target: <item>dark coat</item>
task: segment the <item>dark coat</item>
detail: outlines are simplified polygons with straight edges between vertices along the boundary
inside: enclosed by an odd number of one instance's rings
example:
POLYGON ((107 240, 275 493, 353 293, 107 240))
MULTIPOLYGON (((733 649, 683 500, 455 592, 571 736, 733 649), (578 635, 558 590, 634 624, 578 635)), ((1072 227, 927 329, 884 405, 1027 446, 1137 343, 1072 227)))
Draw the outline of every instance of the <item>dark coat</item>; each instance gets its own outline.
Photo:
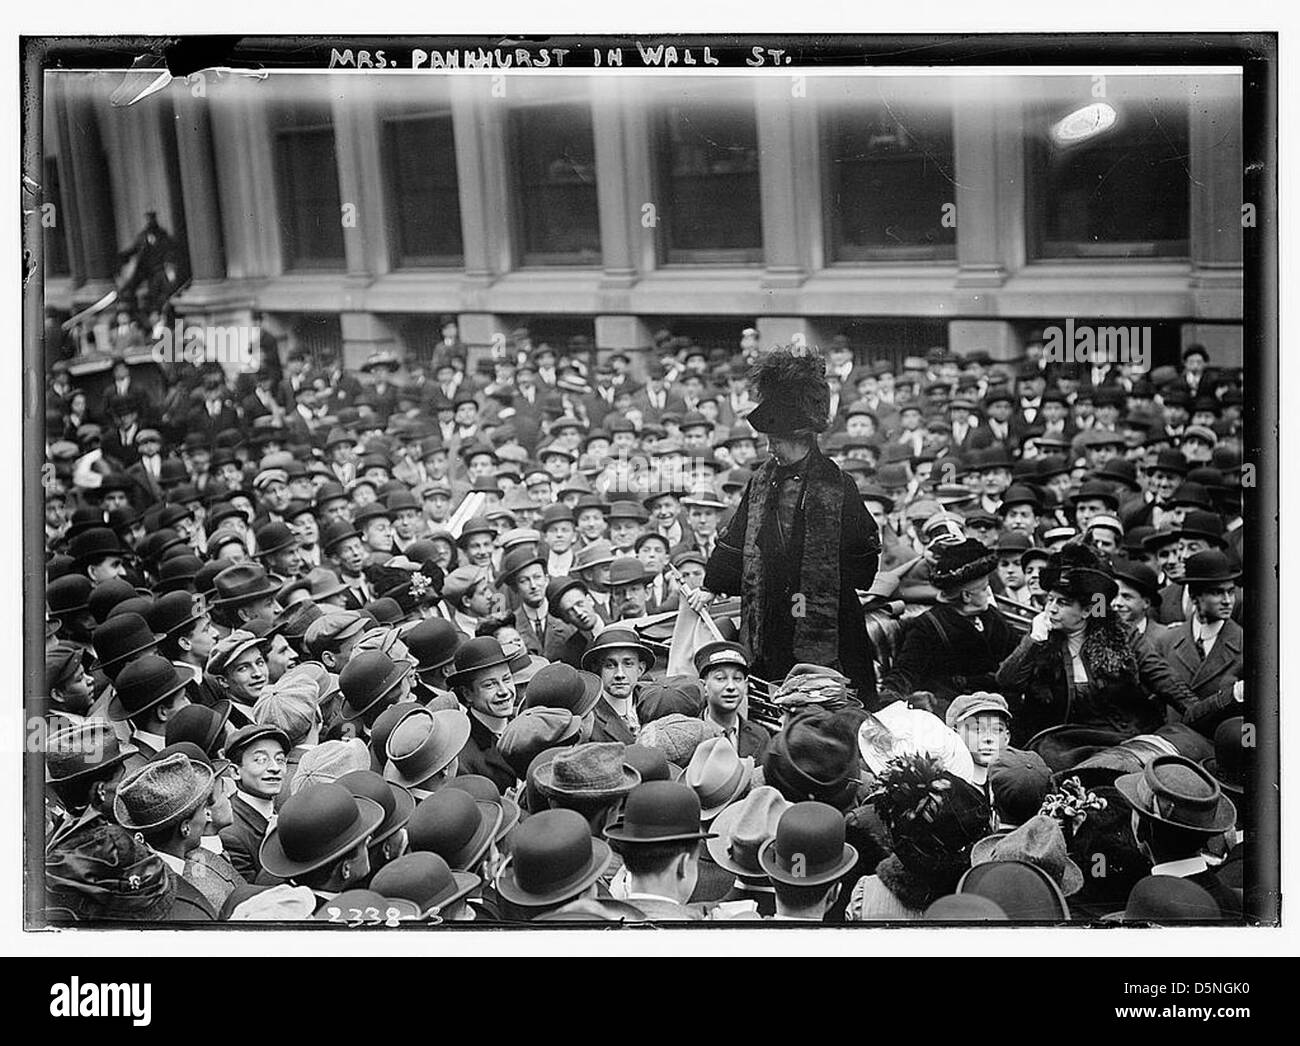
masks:
POLYGON ((1087 644, 1081 654, 1090 685, 1082 688, 1074 682, 1072 664, 1064 635, 1053 632, 1045 642, 1036 642, 1027 634, 998 669, 995 688, 1007 698, 1013 709, 1012 744, 1019 744, 1048 727, 1071 724, 1112 730, 1126 738, 1157 729, 1165 718, 1159 701, 1148 697, 1142 685, 1137 656, 1123 638, 1115 648, 1105 639, 1107 654, 1124 667, 1111 672, 1101 667, 1100 654, 1095 657, 1087 644))
POLYGON ((465 746, 459 754, 459 773, 485 776, 492 780, 502 793, 516 785, 517 779, 512 769, 497 748, 497 738, 476 716, 470 714, 471 731, 465 746))
POLYGON ((594 724, 590 740, 603 742, 616 741, 625 744, 634 744, 636 739, 624 721, 607 701, 602 693, 593 710, 594 724))
POLYGON ((1183 710, 1183 721, 1207 737, 1212 737, 1221 720, 1241 713, 1243 705, 1233 698, 1233 684, 1244 677, 1244 633, 1236 622, 1227 620, 1203 662, 1197 653, 1190 620, 1151 638, 1157 656, 1165 662, 1173 676, 1192 690, 1193 698, 1183 710))
POLYGON ((797 662, 821 660, 795 647, 797 597, 819 580, 802 577, 808 524, 806 505, 815 503, 819 495, 814 486, 833 496, 835 484, 842 489, 842 508, 837 527, 832 524, 839 551, 839 586, 834 636, 827 637, 835 646, 840 669, 861 695, 869 699, 876 689, 873 655, 857 590, 869 589, 876 575, 880 548, 878 529, 865 507, 855 482, 814 447, 796 471, 807 476, 804 494, 794 512, 793 526, 785 539, 777 525, 778 501, 775 491, 767 500, 767 510, 757 535, 763 582, 760 604, 746 612, 743 579, 749 514, 757 483, 764 482, 765 470, 754 473, 725 531, 719 537, 707 565, 704 587, 712 592, 742 595, 742 642, 751 647, 754 675, 779 682, 797 662), (762 622, 763 641, 759 650, 748 632, 749 612, 762 622))
POLYGON ((237 796, 231 800, 233 823, 221 830, 219 834, 226 856, 236 871, 248 882, 254 882, 261 871, 259 852, 268 827, 268 820, 237 796))
POLYGON ((882 680, 882 690, 889 690, 905 697, 916 690, 931 691, 935 696, 934 713, 941 717, 955 696, 977 690, 998 690, 995 677, 999 667, 1015 645, 1015 637, 999 611, 991 608, 979 615, 982 631, 975 626, 975 619, 963 616, 950 604, 938 604, 906 623, 900 645, 889 671, 882 680))

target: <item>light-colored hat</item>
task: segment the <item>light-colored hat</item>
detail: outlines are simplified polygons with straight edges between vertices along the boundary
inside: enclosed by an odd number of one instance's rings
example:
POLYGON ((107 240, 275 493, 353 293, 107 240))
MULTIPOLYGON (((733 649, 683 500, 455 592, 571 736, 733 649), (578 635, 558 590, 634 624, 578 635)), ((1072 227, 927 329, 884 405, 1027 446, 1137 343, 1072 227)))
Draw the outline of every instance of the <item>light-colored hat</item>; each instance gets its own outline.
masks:
POLYGON ((933 714, 919 709, 909 708, 904 701, 900 700, 875 712, 861 724, 858 735, 859 749, 864 761, 873 774, 879 775, 890 760, 904 754, 924 753, 938 758, 945 769, 968 783, 973 783, 974 767, 972 756, 961 738, 933 714))
POLYGON ((331 783, 350 772, 369 769, 371 765, 370 754, 365 742, 360 738, 327 741, 307 750, 303 755, 290 781, 290 795, 296 795, 313 785, 331 783))
POLYGON ((118 786, 114 801, 114 814, 119 824, 129 831, 151 832, 176 824, 192 814, 210 793, 214 775, 211 767, 178 752, 164 758, 151 761, 127 776, 118 786))
POLYGON ((706 841, 710 857, 720 867, 736 875, 753 878, 766 878, 758 862, 758 852, 767 841, 774 838, 781 815, 793 805, 775 787, 763 785, 754 788, 743 800, 733 803, 721 812, 711 826, 716 836, 706 841))
POLYGON ((306 675, 291 676, 286 673, 277 682, 266 688, 253 706, 253 717, 255 722, 273 725, 284 731, 292 744, 300 743, 309 733, 316 721, 319 698, 319 688, 314 679, 306 675))
POLYGON ((670 763, 683 767, 688 765, 700 745, 708 739, 721 736, 722 730, 717 725, 699 718, 689 717, 680 713, 673 713, 655 720, 641 727, 637 740, 640 745, 659 749, 664 752, 670 763))
POLYGON ((687 768, 684 780, 695 792, 701 802, 701 820, 706 822, 717 816, 722 810, 745 795, 751 786, 754 769, 753 757, 741 758, 730 741, 723 736, 704 740, 696 749, 687 768))
POLYGON ((945 725, 950 729, 955 729, 958 724, 973 716, 990 713, 999 714, 1009 721, 1012 717, 1006 698, 999 694, 985 691, 977 691, 957 696, 950 705, 945 715, 945 725))
POLYGON ((976 842, 971 851, 971 867, 992 861, 1021 861, 1035 865, 1051 876, 1066 897, 1077 893, 1084 885, 1084 877, 1079 867, 1068 855, 1066 842, 1059 823, 1052 817, 1039 814, 1010 832, 993 834, 976 842))

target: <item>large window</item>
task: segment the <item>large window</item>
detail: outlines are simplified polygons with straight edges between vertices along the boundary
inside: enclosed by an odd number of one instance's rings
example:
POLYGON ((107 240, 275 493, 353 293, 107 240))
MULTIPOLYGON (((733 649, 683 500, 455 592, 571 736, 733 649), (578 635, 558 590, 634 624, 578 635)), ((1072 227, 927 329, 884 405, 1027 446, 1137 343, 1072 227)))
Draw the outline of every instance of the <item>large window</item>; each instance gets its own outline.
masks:
POLYGON ((281 230, 285 269, 344 269, 345 261, 342 215, 332 118, 328 103, 298 103, 284 106, 273 115, 273 127, 280 206, 281 230))
POLYGON ((955 257, 955 193, 951 107, 935 105, 873 104, 864 107, 839 108, 830 111, 825 142, 827 153, 827 212, 833 260, 844 262, 908 259, 945 259, 955 257))
POLYGON ((592 119, 588 103, 530 106, 511 111, 510 128, 518 207, 518 236, 524 264, 598 264, 601 258, 592 119))
POLYGON ((762 224, 757 133, 754 105, 752 101, 740 103, 718 102, 668 105, 658 128, 659 181, 656 214, 665 260, 670 263, 757 263, 762 261, 762 224))
POLYGON ((395 264, 400 267, 458 267, 463 265, 463 247, 455 148, 451 112, 412 112, 389 115, 383 121, 383 140, 392 216, 391 235, 395 264))
POLYGON ((1071 82, 1068 96, 1054 98, 1026 113, 1027 149, 1035 254, 1042 258, 1099 257, 1186 257, 1189 250, 1189 103, 1185 88, 1177 78, 1133 79, 1126 84, 1118 78, 1109 78, 1104 93, 1094 93, 1092 81, 1071 82))

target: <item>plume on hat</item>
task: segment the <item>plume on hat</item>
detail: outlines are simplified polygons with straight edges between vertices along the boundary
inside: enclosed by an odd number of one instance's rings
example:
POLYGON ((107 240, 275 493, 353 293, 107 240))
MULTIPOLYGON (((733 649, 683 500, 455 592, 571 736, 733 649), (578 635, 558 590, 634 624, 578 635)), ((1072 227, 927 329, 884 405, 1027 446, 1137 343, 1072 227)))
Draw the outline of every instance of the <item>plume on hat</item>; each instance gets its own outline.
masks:
POLYGON ((779 404, 782 423, 790 430, 807 429, 819 433, 826 431, 830 423, 830 396, 825 374, 825 365, 821 354, 801 347, 775 349, 760 356, 750 373, 750 387, 760 405, 768 403, 768 410, 751 413, 748 420, 757 431, 773 431, 772 423, 778 420, 772 407, 779 404), (762 427, 755 423, 755 414, 768 423, 762 427))

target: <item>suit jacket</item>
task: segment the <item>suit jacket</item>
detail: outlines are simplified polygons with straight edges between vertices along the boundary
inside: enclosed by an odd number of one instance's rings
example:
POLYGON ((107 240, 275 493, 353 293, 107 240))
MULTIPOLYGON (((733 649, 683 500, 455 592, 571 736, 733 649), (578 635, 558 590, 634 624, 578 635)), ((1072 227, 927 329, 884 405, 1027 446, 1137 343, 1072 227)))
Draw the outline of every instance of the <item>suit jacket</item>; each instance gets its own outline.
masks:
POLYGON ((220 831, 219 835, 227 858, 236 871, 248 882, 253 882, 261 871, 259 851, 268 828, 269 821, 250 805, 237 797, 231 799, 233 823, 220 831))
POLYGON ((131 478, 137 488, 136 505, 142 508, 163 501, 163 492, 158 482, 140 460, 126 468, 126 475, 131 478))
POLYGON ((562 629, 548 627, 545 647, 542 656, 553 663, 560 662, 580 670, 582 658, 592 640, 591 634, 581 631, 565 622, 562 629))
POLYGON ((200 401, 191 411, 185 423, 187 431, 202 434, 209 443, 214 440, 217 434, 226 429, 242 429, 242 421, 234 405, 228 399, 223 401, 222 406, 215 416, 209 413, 205 401, 200 401))
POLYGON ((546 651, 557 649, 562 649, 565 642, 571 634, 577 631, 575 627, 548 613, 545 624, 545 638, 538 636, 522 604, 515 612, 514 616, 516 628, 519 632, 529 653, 544 656, 549 660, 556 660, 546 651))
POLYGON ((459 774, 476 774, 490 778, 502 792, 517 785, 517 777, 497 748, 497 738, 476 716, 470 713, 471 731, 465 746, 459 754, 459 774))
POLYGON ((217 921, 217 912, 201 891, 184 877, 175 873, 168 869, 168 873, 175 885, 175 894, 172 907, 167 916, 167 921, 217 921))
POLYGON ((686 413, 685 402, 680 394, 672 391, 667 391, 663 407, 655 407, 651 405, 647 391, 643 388, 632 397, 631 407, 641 413, 643 423, 650 424, 659 424, 664 413, 674 412, 682 416, 686 413))
POLYGON ((1244 633, 1236 622, 1227 620, 1203 662, 1197 653, 1192 632, 1192 621, 1187 621, 1152 638, 1152 642, 1158 655, 1166 661, 1173 675, 1193 691, 1195 699, 1184 712, 1184 721, 1205 736, 1212 737, 1219 722, 1241 711, 1243 706, 1233 698, 1233 684, 1244 677, 1244 633))
POLYGON ((614 741, 632 745, 636 739, 624 721, 608 702, 602 693, 593 710, 595 721, 590 740, 603 742, 614 741))
MULTIPOLYGON (((1185 586, 1181 583, 1173 583, 1163 587, 1159 594, 1159 602, 1154 609, 1155 619, 1163 625, 1176 625, 1184 622, 1183 597, 1185 586)), ((1243 593, 1239 586, 1235 591, 1235 599, 1231 619, 1236 622, 1240 623, 1243 593)))

